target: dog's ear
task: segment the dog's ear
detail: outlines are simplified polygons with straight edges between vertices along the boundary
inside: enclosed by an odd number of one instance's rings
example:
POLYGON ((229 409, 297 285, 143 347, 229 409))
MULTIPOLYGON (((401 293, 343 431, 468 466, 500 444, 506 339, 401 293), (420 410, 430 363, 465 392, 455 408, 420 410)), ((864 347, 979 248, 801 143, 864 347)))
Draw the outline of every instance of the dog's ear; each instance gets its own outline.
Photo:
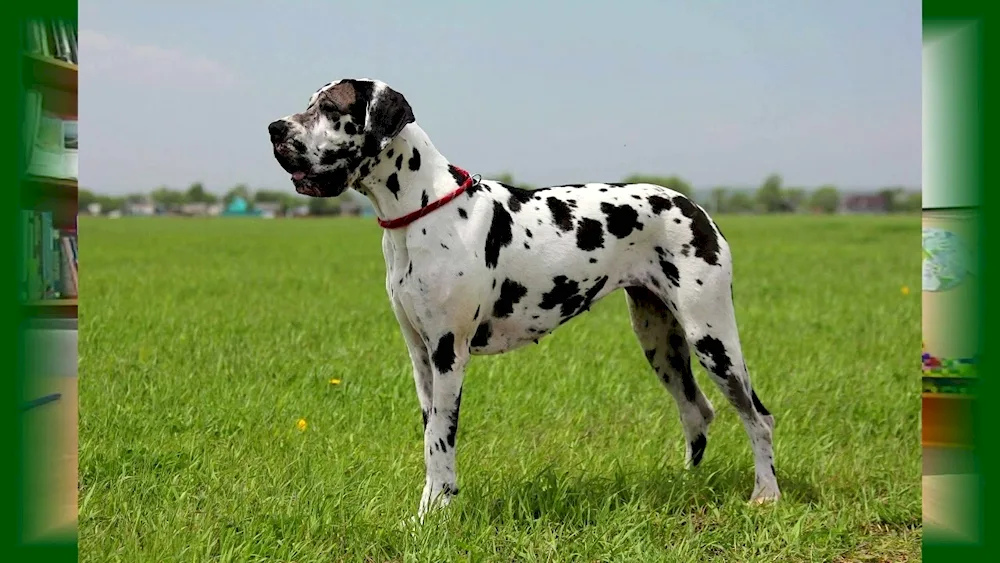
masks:
POLYGON ((381 152, 399 133, 406 125, 415 121, 411 107, 402 94, 386 86, 372 101, 369 110, 369 120, 367 124, 367 138, 365 142, 366 153, 372 156, 381 152))

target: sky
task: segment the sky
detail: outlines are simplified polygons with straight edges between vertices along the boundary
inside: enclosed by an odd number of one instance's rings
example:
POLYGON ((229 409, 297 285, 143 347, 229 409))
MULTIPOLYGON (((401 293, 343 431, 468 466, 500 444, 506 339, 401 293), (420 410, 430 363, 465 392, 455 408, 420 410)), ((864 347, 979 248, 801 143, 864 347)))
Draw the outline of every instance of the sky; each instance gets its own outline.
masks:
POLYGON ((714 0, 586 2, 561 1, 445 2, 214 0, 152 3, 129 0, 80 1, 80 132, 83 142, 80 176, 82 186, 105 195, 144 192, 161 185, 184 190, 195 181, 220 194, 241 182, 255 189, 293 189, 288 175, 274 162, 265 126, 274 119, 303 110, 314 90, 333 80, 350 77, 379 78, 404 95, 433 143, 452 163, 487 177, 510 171, 517 181, 538 186, 589 181, 619 181, 628 174, 679 175, 698 188, 757 186, 770 172, 782 174, 785 185, 810 188, 829 183, 849 190, 901 185, 919 189, 921 178, 921 7, 917 0, 840 0, 833 2, 790 0, 714 0))

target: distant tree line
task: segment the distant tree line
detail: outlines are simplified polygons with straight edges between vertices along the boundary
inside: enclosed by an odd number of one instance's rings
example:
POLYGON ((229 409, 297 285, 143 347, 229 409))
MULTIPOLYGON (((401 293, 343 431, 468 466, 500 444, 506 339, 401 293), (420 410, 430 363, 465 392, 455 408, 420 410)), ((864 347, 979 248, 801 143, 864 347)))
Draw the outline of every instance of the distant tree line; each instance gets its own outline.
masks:
MULTIPOLYGON (((207 191, 201 183, 194 183, 186 190, 177 190, 165 187, 158 187, 148 194, 132 194, 120 197, 100 195, 81 188, 79 194, 79 206, 84 209, 91 203, 99 203, 103 211, 123 210, 127 202, 140 202, 151 201, 154 205, 166 209, 175 209, 189 203, 220 204, 227 205, 239 196, 251 205, 263 203, 278 203, 282 212, 304 205, 308 207, 310 214, 336 214, 343 202, 362 197, 349 191, 336 198, 310 198, 301 196, 289 190, 252 190, 245 184, 234 186, 221 197, 207 191)), ((697 202, 714 213, 792 213, 796 212, 835 213, 840 209, 843 197, 837 186, 825 185, 813 190, 799 187, 786 187, 780 174, 771 174, 754 190, 714 187, 697 202)), ((878 196, 882 211, 890 213, 917 213, 922 208, 920 192, 893 185, 868 194, 878 196)), ((629 183, 651 183, 666 187, 691 197, 694 191, 690 183, 678 176, 660 176, 635 174, 622 179, 629 183)), ((527 189, 535 189, 532 185, 516 182, 512 174, 505 172, 491 177, 497 181, 527 189)))
POLYGON ((114 211, 123 211, 127 203, 137 203, 150 202, 160 208, 170 210, 178 209, 187 204, 221 204, 228 207, 237 197, 241 198, 250 205, 278 203, 281 213, 302 206, 307 206, 312 215, 334 214, 338 212, 343 202, 353 199, 349 192, 334 198, 311 198, 299 195, 290 190, 251 190, 246 184, 239 184, 231 188, 221 197, 205 189, 202 183, 194 183, 186 190, 178 190, 165 187, 157 187, 147 194, 137 193, 121 196, 100 195, 86 189, 79 190, 78 201, 80 209, 85 209, 92 203, 99 203, 103 212, 114 211))

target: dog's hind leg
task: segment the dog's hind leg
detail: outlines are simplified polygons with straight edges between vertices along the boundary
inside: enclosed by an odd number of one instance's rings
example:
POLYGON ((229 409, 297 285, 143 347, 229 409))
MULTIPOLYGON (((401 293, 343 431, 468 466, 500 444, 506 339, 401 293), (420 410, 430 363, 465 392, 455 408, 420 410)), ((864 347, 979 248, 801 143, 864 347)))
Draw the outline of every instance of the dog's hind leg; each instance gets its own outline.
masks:
POLYGON ((755 474, 755 487, 750 500, 758 503, 777 500, 780 493, 775 473, 772 440, 774 419, 758 398, 752 387, 740 344, 732 297, 732 267, 726 246, 718 264, 689 269, 691 274, 680 278, 676 293, 677 314, 690 344, 700 362, 740 416, 750 440, 754 456, 755 474))
POLYGON ((626 292, 632 326, 649 363, 676 402, 686 441, 686 466, 695 467, 701 462, 707 445, 707 430, 714 417, 713 407, 695 381, 691 368, 690 351, 683 329, 675 317, 661 300, 650 291, 642 287, 627 287, 626 292))

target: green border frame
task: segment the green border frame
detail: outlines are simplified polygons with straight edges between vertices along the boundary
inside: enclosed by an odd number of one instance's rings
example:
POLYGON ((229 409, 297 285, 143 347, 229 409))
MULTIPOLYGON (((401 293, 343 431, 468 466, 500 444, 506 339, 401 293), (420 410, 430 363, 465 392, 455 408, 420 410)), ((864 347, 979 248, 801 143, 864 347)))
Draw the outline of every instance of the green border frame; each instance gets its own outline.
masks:
POLYGON ((4 259, 16 267, 6 269, 0 289, 0 300, 4 310, 0 316, 7 325, 1 349, 5 365, 15 366, 15 373, 4 378, 7 391, 6 408, 1 409, 4 418, 3 431, 6 435, 6 442, 13 445, 14 455, 4 464, 3 491, 0 496, 6 523, 2 528, 3 545, 0 552, 11 554, 14 561, 77 561, 79 556, 77 539, 32 543, 25 543, 22 538, 25 497, 22 482, 24 459, 33 452, 24 441, 21 420, 22 392, 25 382, 24 312, 19 303, 17 291, 18 252, 20 240, 17 217, 21 204, 21 187, 20 176, 23 144, 20 140, 20 125, 23 121, 23 83, 21 30, 24 20, 33 17, 54 17, 78 22, 78 6, 76 0, 49 0, 37 4, 15 4, 16 16, 7 20, 7 33, 0 34, 6 72, 12 74, 18 87, 5 90, 7 116, 4 121, 9 124, 17 123, 16 136, 7 136, 8 150, 0 151, 4 172, 9 179, 6 189, 0 190, 0 207, 6 219, 0 219, 5 244, 1 245, 4 259))
MULTIPOLYGON (((991 318, 997 300, 988 290, 994 277, 990 262, 983 260, 990 233, 990 225, 986 219, 993 206, 993 196, 985 188, 993 177, 992 168, 985 166, 984 154, 988 154, 993 89, 985 72, 994 51, 986 35, 990 29, 984 17, 985 2, 966 0, 923 0, 923 27, 925 43, 971 25, 971 32, 960 53, 951 58, 946 76, 926 76, 929 82, 947 80, 955 97, 946 107, 925 107, 925 118, 928 113, 937 118, 944 118, 948 126, 947 138, 927 140, 923 148, 925 154, 944 152, 951 165, 944 178, 934 179, 948 181, 950 189, 958 191, 961 198, 979 201, 979 253, 980 291, 978 299, 979 318, 991 318)), ((995 423, 996 412, 989 408, 975 408, 972 432, 978 459, 980 483, 978 492, 979 506, 970 508, 978 515, 979 528, 967 532, 981 539, 976 544, 951 542, 927 536, 925 529, 923 555, 924 561, 987 561, 996 559, 988 555, 996 519, 989 508, 997 505, 997 489, 982 485, 995 471, 995 446, 984 431, 995 423)), ((995 362, 989 347, 990 325, 981 322, 979 328, 979 349, 983 351, 977 371, 983 376, 977 383, 976 401, 988 405, 995 393, 996 381, 990 374, 995 362)))

